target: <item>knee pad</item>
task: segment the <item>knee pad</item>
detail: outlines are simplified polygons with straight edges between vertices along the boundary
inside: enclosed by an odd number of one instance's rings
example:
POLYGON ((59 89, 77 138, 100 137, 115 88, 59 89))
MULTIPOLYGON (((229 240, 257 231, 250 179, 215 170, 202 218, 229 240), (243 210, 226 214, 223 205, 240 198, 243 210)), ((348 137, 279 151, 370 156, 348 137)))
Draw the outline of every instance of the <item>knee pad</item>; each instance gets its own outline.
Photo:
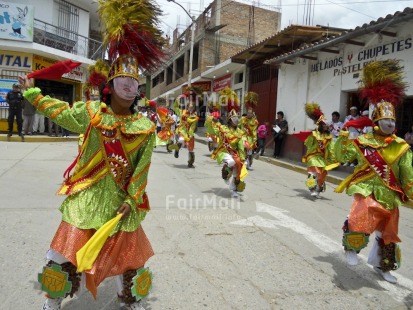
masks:
POLYGON ((222 168, 222 177, 224 180, 228 180, 232 175, 232 169, 227 165, 229 164, 225 163, 222 168))
POLYGON ((381 261, 380 266, 382 271, 384 272, 392 270, 397 270, 401 265, 401 252, 400 248, 397 243, 392 243, 385 245, 384 246, 383 241, 384 240, 380 239, 379 244, 381 248, 381 261))
POLYGON ((148 295, 152 287, 152 274, 148 268, 143 268, 143 267, 136 270, 130 270, 126 271, 123 275, 123 289, 121 298, 124 303, 129 305, 140 300, 148 295))
POLYGON ((346 232, 343 234, 342 245, 344 246, 345 250, 353 250, 357 252, 366 247, 369 241, 369 235, 363 234, 365 233, 351 232, 346 232))
POLYGON ((307 186, 309 190, 314 190, 316 188, 317 184, 317 177, 313 174, 309 173, 307 178, 306 181, 306 186, 307 186))
POLYGON ((47 265, 43 269, 42 273, 38 274, 38 281, 40 282, 42 291, 46 292, 51 298, 64 298, 68 296, 73 297, 74 293, 79 290, 81 278, 81 273, 76 272, 77 268, 72 263, 68 262, 58 264, 53 261, 49 261, 47 265))

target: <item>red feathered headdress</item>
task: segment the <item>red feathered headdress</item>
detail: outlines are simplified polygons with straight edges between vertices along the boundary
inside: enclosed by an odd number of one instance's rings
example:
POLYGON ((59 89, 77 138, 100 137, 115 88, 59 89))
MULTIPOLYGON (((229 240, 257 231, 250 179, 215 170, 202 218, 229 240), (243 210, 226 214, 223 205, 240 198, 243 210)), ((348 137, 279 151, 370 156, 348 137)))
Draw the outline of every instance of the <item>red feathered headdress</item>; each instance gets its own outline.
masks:
POLYGON ((373 127, 374 125, 371 119, 367 116, 364 116, 357 119, 348 121, 344 124, 344 127, 353 127, 358 129, 362 129, 366 127, 373 127))
POLYGON ((363 68, 362 77, 359 83, 360 83, 359 94, 361 99, 366 102, 366 108, 370 104, 376 104, 382 101, 386 101, 396 105, 402 102, 408 84, 403 81, 404 75, 403 68, 400 64, 399 60, 391 59, 388 60, 371 62, 363 68))
POLYGON ((316 125, 320 124, 319 123, 319 122, 324 121, 325 117, 324 118, 324 113, 322 112, 320 107, 319 104, 312 102, 314 103, 306 103, 305 106, 305 111, 308 117, 313 120, 316 125))
POLYGON ((407 83, 403 81, 404 77, 404 69, 400 64, 399 60, 389 59, 390 60, 378 61, 372 61, 363 68, 362 77, 360 81, 359 95, 362 101, 364 101, 366 107, 371 104, 375 106, 372 116, 373 123, 385 118, 396 119, 395 110, 395 106, 401 103, 405 95, 405 91, 407 87, 407 83))
POLYGON ((108 54, 112 67, 109 76, 109 80, 117 76, 130 76, 138 79, 139 68, 146 70, 154 69, 159 63, 164 54, 162 48, 165 41, 162 37, 161 32, 158 26, 160 22, 159 18, 161 11, 158 5, 152 0, 99 0, 99 8, 98 12, 105 27, 104 32, 104 42, 108 47, 108 54))

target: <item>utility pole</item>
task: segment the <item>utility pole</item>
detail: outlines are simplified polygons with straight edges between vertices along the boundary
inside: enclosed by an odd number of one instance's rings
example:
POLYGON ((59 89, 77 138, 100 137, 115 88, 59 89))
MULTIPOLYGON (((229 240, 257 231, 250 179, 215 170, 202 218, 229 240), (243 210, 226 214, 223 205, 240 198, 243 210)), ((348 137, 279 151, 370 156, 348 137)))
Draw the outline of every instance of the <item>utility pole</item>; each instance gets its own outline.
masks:
POLYGON ((188 87, 191 87, 192 77, 193 57, 194 42, 195 30, 195 22, 196 20, 194 16, 191 16, 189 12, 179 3, 174 0, 168 0, 166 1, 175 3, 180 6, 191 19, 192 22, 190 28, 191 26, 191 32, 190 49, 190 53, 189 57, 190 57, 189 61, 188 80, 188 87))

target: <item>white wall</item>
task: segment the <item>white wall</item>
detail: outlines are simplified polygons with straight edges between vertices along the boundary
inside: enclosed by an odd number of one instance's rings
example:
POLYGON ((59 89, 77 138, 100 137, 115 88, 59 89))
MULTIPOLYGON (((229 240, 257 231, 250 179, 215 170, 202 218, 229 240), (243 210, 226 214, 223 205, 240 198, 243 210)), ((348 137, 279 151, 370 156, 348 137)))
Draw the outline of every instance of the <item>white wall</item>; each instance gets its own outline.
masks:
POLYGON ((282 64, 279 70, 277 97, 277 112, 282 111, 289 125, 289 133, 298 132, 305 129, 307 121, 304 110, 304 105, 307 100, 307 92, 308 82, 307 65, 300 63, 294 65, 282 64))
MULTIPOLYGON (((392 32, 397 32, 397 37, 381 36, 374 34, 361 38, 355 38, 356 41, 366 42, 364 47, 346 44, 339 47, 341 54, 334 54, 322 52, 317 52, 318 61, 311 61, 296 57, 294 65, 282 64, 279 71, 277 106, 277 111, 283 111, 289 123, 289 134, 293 133, 294 126, 296 132, 315 128, 313 123, 305 114, 303 105, 307 102, 318 102, 327 119, 330 119, 332 111, 339 111, 342 120, 346 113, 347 92, 353 92, 357 90, 362 68, 366 62, 374 60, 400 59, 405 68, 405 80, 411 85, 413 80, 413 21, 407 24, 402 24, 397 28, 385 30, 392 32), (372 55, 377 57, 370 57, 372 55)), ((413 86, 406 91, 407 96, 413 96, 413 86)))

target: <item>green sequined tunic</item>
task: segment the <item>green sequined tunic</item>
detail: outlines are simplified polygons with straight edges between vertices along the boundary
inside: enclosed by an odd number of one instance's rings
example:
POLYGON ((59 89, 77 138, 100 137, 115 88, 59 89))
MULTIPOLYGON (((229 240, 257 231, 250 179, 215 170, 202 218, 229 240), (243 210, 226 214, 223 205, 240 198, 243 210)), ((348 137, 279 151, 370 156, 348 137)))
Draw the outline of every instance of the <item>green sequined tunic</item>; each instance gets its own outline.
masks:
POLYGON ((349 140, 346 134, 341 134, 335 144, 335 154, 338 161, 343 162, 353 161, 357 160, 358 163, 353 174, 343 181, 336 190, 338 192, 345 190, 349 195, 360 194, 365 197, 372 195, 382 206, 388 210, 392 210, 403 204, 400 194, 389 186, 388 178, 388 174, 391 170, 397 181, 397 185, 409 199, 413 197, 413 180, 412 153, 408 144, 402 139, 394 135, 387 137, 383 137, 372 133, 368 133, 357 137, 356 140, 349 140), (376 149, 384 159, 387 167, 384 175, 380 175, 372 166, 366 159, 364 152, 368 152, 376 149), (357 139, 359 146, 355 144, 357 139))
POLYGON ((39 88, 30 88, 24 92, 24 97, 33 104, 39 112, 70 131, 85 135, 85 139, 73 170, 70 177, 66 179, 58 193, 68 195, 60 207, 63 216, 62 220, 80 229, 98 229, 109 220, 116 216, 116 212, 124 202, 132 206, 130 215, 119 223, 112 234, 120 230, 129 232, 137 229, 149 209, 146 197, 145 191, 150 163, 155 139, 155 126, 150 120, 137 113, 122 116, 114 114, 109 106, 106 111, 101 110, 101 105, 100 101, 78 102, 74 103, 72 108, 65 102, 47 96, 43 97, 39 88))

